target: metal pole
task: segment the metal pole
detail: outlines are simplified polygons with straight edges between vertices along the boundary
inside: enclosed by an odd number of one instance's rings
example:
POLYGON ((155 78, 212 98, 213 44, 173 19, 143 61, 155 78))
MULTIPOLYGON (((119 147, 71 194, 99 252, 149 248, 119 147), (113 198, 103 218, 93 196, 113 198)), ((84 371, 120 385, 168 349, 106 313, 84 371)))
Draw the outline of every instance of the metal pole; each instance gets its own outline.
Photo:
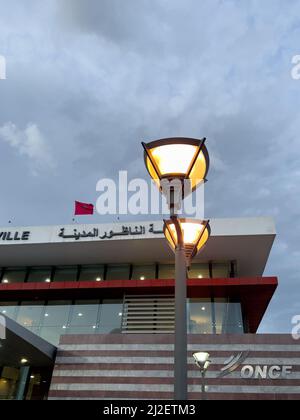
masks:
POLYGON ((171 219, 173 220, 177 234, 177 246, 175 252, 175 334, 174 357, 174 400, 187 400, 187 312, 186 308, 187 288, 186 284, 187 276, 187 265, 182 230, 175 211, 175 201, 174 203, 175 194, 174 187, 170 187, 170 207, 171 219))
POLYGON ((174 400, 187 400, 187 312, 186 307, 187 287, 186 285, 187 273, 185 252, 183 244, 179 244, 176 249, 175 254, 175 333, 174 364, 175 362, 174 371, 174 400))
POLYGON ((201 379, 201 388, 202 400, 206 400, 205 385, 205 372, 203 369, 201 372, 202 381, 201 379))

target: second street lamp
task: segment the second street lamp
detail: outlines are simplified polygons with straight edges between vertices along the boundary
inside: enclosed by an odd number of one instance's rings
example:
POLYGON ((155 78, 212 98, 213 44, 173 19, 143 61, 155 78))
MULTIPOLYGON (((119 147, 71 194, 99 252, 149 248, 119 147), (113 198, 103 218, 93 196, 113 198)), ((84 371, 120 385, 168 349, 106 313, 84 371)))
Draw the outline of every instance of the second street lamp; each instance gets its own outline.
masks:
MULTIPOLYGON (((175 200, 174 187, 170 185, 169 198, 169 204, 171 220, 164 222, 164 231, 166 238, 175 253, 175 332, 174 361, 174 400, 187 400, 187 312, 186 308, 187 288, 187 271, 192 259, 206 243, 210 234, 209 221, 197 221, 178 218, 175 212, 176 205, 175 200)), ((205 181, 209 166, 209 158, 204 139, 200 140, 187 138, 171 138, 154 141, 147 144, 143 143, 145 164, 150 175, 163 193, 162 181, 180 181, 182 188, 181 198, 184 198, 186 190, 182 187, 185 180, 189 181, 189 192, 194 191, 200 183, 205 181)))
POLYGON ((206 352, 197 352, 193 354, 193 357, 196 363, 200 370, 201 374, 202 381, 201 384, 201 388, 202 400, 206 399, 205 388, 205 378, 206 372, 211 363, 209 359, 210 355, 206 352))
POLYGON ((187 311, 186 307, 187 295, 187 287, 186 283, 187 277, 187 268, 190 266, 192 258, 201 250, 206 243, 210 235, 210 227, 208 221, 201 221, 184 219, 180 219, 174 216, 169 220, 164 222, 164 234, 169 244, 175 253, 175 324, 174 369, 174 395, 176 400, 183 400, 187 399, 188 379, 187 370, 188 372, 187 334, 187 311))
POLYGON ((164 221, 164 234, 170 246, 174 251, 179 246, 181 239, 184 246, 186 261, 188 267, 190 266, 192 258, 201 250, 206 243, 209 238, 210 234, 210 228, 209 221, 201 220, 201 221, 183 218, 172 217, 171 220, 164 221), (179 238, 181 234, 182 238, 179 238))

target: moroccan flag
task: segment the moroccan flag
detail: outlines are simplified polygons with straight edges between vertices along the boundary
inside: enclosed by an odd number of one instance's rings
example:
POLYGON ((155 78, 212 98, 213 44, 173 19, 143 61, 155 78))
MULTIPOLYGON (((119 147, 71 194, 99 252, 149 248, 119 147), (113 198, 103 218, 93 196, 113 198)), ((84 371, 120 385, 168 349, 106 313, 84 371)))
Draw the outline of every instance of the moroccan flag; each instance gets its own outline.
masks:
POLYGON ((93 204, 84 203, 76 201, 75 202, 75 215, 92 215, 94 212, 94 208, 93 204))

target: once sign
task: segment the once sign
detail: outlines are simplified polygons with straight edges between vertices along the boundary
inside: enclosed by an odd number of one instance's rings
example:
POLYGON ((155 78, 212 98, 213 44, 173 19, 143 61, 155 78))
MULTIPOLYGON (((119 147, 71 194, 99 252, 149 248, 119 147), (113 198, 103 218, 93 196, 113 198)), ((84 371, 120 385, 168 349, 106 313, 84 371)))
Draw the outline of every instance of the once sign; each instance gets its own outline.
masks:
POLYGON ((266 366, 268 365, 262 366, 256 366, 246 365, 242 367, 241 372, 241 377, 244 379, 252 379, 250 378, 259 379, 275 379, 284 378, 290 374, 292 370, 292 366, 266 366))

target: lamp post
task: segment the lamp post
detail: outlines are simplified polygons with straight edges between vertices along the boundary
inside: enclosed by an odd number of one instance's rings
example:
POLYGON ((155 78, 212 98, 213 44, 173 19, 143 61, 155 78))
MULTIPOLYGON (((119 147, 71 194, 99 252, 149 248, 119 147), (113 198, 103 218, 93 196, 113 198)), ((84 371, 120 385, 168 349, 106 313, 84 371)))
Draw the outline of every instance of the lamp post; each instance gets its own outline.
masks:
POLYGON ((205 386, 205 378, 206 372, 211 363, 209 359, 209 353, 205 352, 198 352, 193 354, 193 357, 196 363, 200 370, 201 374, 202 382, 201 380, 202 399, 204 400, 206 399, 205 386))
POLYGON ((169 196, 170 220, 164 221, 164 234, 169 244, 175 253, 175 332, 174 355, 174 400, 187 400, 187 314, 186 307, 187 289, 186 285, 187 271, 192 259, 206 243, 210 234, 209 221, 197 221, 177 218, 178 203, 175 199, 175 192, 171 182, 178 181, 181 185, 181 196, 182 200, 189 192, 194 191, 200 183, 205 181, 209 166, 209 158, 204 139, 200 140, 185 138, 171 138, 154 141, 147 144, 143 143, 145 164, 148 171, 162 193, 166 193, 163 187, 163 181, 170 182, 169 196), (185 180, 189 181, 189 190, 187 191, 184 184, 185 180))

